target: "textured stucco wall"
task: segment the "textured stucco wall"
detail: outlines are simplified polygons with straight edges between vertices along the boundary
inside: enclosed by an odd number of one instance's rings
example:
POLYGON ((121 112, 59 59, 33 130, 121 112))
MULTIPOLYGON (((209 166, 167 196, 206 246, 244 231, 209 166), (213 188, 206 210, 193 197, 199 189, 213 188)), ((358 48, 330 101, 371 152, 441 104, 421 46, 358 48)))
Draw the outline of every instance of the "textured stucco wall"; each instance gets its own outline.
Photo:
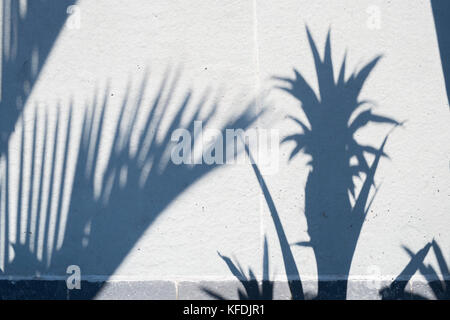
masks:
MULTIPOLYGON (((1 250, 2 266, 14 260, 13 244, 25 242, 26 236, 14 233, 18 222, 17 201, 27 193, 18 194, 19 180, 31 181, 30 168, 21 173, 19 153, 30 161, 35 109, 43 124, 44 111, 48 109, 49 141, 53 140, 58 108, 65 128, 72 102, 73 133, 67 172, 75 172, 78 139, 81 131, 84 110, 98 90, 100 102, 105 91, 110 96, 95 174, 93 193, 101 194, 101 178, 107 163, 121 104, 131 80, 130 101, 137 99, 141 79, 148 73, 143 105, 150 107, 156 96, 159 84, 169 67, 172 78, 179 69, 180 77, 168 109, 174 116, 187 90, 192 89, 192 101, 199 101, 207 88, 211 88, 211 102, 215 96, 221 101, 211 127, 216 127, 244 108, 262 91, 266 97, 255 99, 254 113, 266 106, 268 110, 253 126, 258 128, 278 130, 280 138, 296 132, 299 128, 285 117, 290 114, 302 117, 297 101, 283 91, 275 89, 274 76, 292 77, 295 66, 316 90, 317 83, 311 51, 306 37, 305 24, 309 27, 322 54, 327 32, 331 30, 332 55, 336 72, 346 51, 348 72, 360 67, 380 53, 383 57, 363 87, 361 98, 375 101, 377 112, 406 123, 391 133, 385 149, 390 159, 382 159, 374 179, 379 188, 363 227, 355 252, 350 273, 350 279, 388 282, 400 274, 411 258, 402 246, 415 252, 434 239, 440 246, 446 259, 450 259, 450 171, 450 114, 430 1, 330 1, 268 0, 208 1, 82 0, 77 3, 80 10, 80 28, 63 27, 25 104, 24 110, 9 141, 10 176, 7 187, 10 191, 8 213, 2 197, 2 224, 9 223, 9 233, 2 227, 2 243, 9 237, 11 250, 1 250), (379 10, 379 25, 372 26, 373 10, 379 10), (25 133, 25 152, 21 153, 22 127, 25 133)), ((265 200, 250 164, 237 164, 217 168, 192 184, 165 208, 126 254, 112 275, 98 267, 86 271, 81 268, 83 277, 129 281, 206 281, 227 281, 235 279, 217 253, 235 257, 246 270, 249 265, 261 280, 264 233, 268 237, 271 279, 282 281, 286 279, 276 233, 265 200)), ((306 156, 300 155, 288 162, 292 145, 284 144, 279 148, 278 168, 264 177, 272 195, 290 243, 309 241, 304 212, 304 190, 309 169, 306 156)), ((303 281, 310 281, 313 293, 317 275, 314 255, 310 247, 291 246, 303 281)), ((380 124, 369 126, 358 134, 358 141, 378 147, 393 126, 380 124)), ((42 210, 55 217, 57 209, 51 206, 57 195, 56 189, 42 210)), ((54 234, 58 249, 68 226, 63 223, 54 234)), ((70 201, 70 188, 65 188, 61 210, 65 215, 70 201)), ((44 275, 48 278, 66 275, 62 264, 44 275)), ((63 150, 57 154, 56 185, 61 177, 63 150)), ((46 166, 43 193, 50 191, 50 170, 46 166)), ((424 261, 439 270, 435 256, 430 252, 424 261)), ((11 267, 5 275, 36 276, 32 269, 17 275, 11 267)), ((164 194, 170 187, 161 182, 154 192, 164 194)), ((40 237, 37 247, 51 246, 40 237)), ((138 133, 145 123, 142 119, 134 129, 138 133)), ((50 230, 56 229, 53 217, 49 223, 50 230)), ((66 264, 79 264, 66 256, 66 264)), ((63 134, 56 134, 56 140, 64 139, 63 134)), ((186 286, 177 292, 185 295, 186 286)), ((36 134, 43 134, 42 124, 36 134)), ((124 215, 128 208, 124 199, 124 215)))

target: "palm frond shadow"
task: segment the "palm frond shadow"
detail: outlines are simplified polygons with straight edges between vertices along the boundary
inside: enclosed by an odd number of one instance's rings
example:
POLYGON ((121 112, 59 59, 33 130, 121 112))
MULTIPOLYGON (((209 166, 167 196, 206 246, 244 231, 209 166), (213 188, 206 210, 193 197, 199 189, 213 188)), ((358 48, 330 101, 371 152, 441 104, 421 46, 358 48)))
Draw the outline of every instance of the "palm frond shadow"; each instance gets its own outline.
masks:
MULTIPOLYGON (((9 183, 10 179, 8 154, 4 162, 1 188, 6 224, 2 231, 7 239, 1 244, 5 259, 4 274, 41 275, 49 274, 65 275, 67 266, 77 264, 85 275, 103 275, 107 277, 113 273, 143 234, 168 205, 193 184, 221 164, 185 164, 177 165, 170 161, 170 153, 176 142, 171 140, 173 131, 177 129, 185 129, 194 137, 194 121, 200 120, 206 128, 216 114, 220 103, 218 99, 209 99, 208 92, 197 102, 193 101, 192 92, 187 91, 173 116, 167 112, 171 99, 176 95, 179 76, 177 72, 172 78, 168 73, 161 82, 146 117, 143 129, 138 131, 137 124, 142 115, 144 91, 147 86, 147 79, 142 80, 137 98, 133 100, 128 91, 122 102, 119 119, 114 125, 111 150, 100 183, 100 194, 95 194, 95 181, 100 160, 105 155, 100 138, 106 134, 105 115, 111 107, 109 102, 110 92, 106 89, 100 102, 96 96, 91 106, 86 108, 78 146, 71 145, 76 132, 73 127, 72 105, 66 126, 59 112, 54 130, 47 123, 47 112, 40 124, 37 116, 34 117, 32 140, 29 189, 26 195, 24 185, 24 142, 22 137, 19 177, 19 193, 26 196, 11 198, 9 183), (17 221, 25 220, 27 224, 16 222, 16 239, 11 239, 9 216, 14 210, 8 206, 12 199, 17 201, 17 221), (74 170, 69 169, 72 148, 78 150, 74 170), (36 133, 39 125, 45 129, 41 137, 36 133), (44 171, 49 177, 48 187, 44 186, 44 171), (56 159, 56 150, 63 150, 61 159, 56 159), (164 120, 169 122, 167 129, 162 129, 164 120), (68 195, 70 200, 66 203, 62 200, 68 195), (56 139, 62 135, 65 139, 56 139), (24 211, 27 218, 21 216, 24 211), (14 260, 8 260, 13 254, 14 260)), ((261 114, 253 112, 253 101, 239 114, 229 117, 219 130, 223 133, 228 129, 247 129, 261 114)), ((82 298, 94 297, 102 287, 97 285, 82 291, 82 298)), ((72 298, 76 298, 79 293, 71 292, 72 298)), ((35 299, 46 297, 43 292, 35 299)))
POLYGON ((359 144, 355 138, 356 132, 370 123, 389 124, 395 126, 402 125, 391 118, 373 113, 372 108, 362 109, 370 102, 359 98, 362 88, 372 71, 380 60, 381 56, 376 57, 358 71, 353 73, 346 79, 346 60, 345 56, 336 80, 335 79, 331 50, 330 31, 327 36, 323 60, 309 30, 306 26, 307 36, 314 60, 319 90, 318 95, 300 72, 294 69, 295 78, 274 77, 285 85, 277 86, 291 95, 299 101, 306 122, 297 117, 291 117, 301 128, 302 132, 284 138, 282 143, 295 142, 295 146, 290 156, 290 160, 301 152, 311 157, 309 164, 311 168, 305 185, 305 213, 311 242, 298 244, 312 247, 316 258, 319 282, 319 299, 345 299, 346 295, 347 281, 352 259, 361 230, 373 199, 369 199, 369 194, 374 184, 374 176, 381 158, 387 156, 384 152, 389 133, 379 148, 359 144), (320 280, 328 276, 344 279, 337 285, 329 286, 328 282, 320 280), (354 178, 361 178, 365 177, 357 196, 354 178), (366 158, 367 153, 375 158, 371 165, 366 158), (351 160, 357 160, 357 164, 351 164, 351 160))
POLYGON ((405 246, 404 249, 412 259, 409 262, 396 279, 392 282, 390 286, 382 288, 379 292, 383 300, 427 300, 428 298, 424 296, 407 289, 407 286, 414 274, 418 271, 424 276, 435 298, 439 300, 450 300, 450 276, 449 267, 444 257, 441 249, 437 242, 434 239, 432 242, 428 243, 416 253, 415 253, 405 246), (424 261, 430 250, 432 249, 438 262, 440 273, 444 279, 440 279, 437 271, 429 264, 425 265, 424 261))
POLYGON ((67 11, 68 7, 75 4, 78 0, 71 0, 49 1, 45 0, 21 1, 15 1, 3 0, 1 4, 2 8, 2 59, 1 82, 0 123, 0 154, 5 153, 10 136, 13 131, 36 81, 39 77, 41 71, 68 16, 67 11))

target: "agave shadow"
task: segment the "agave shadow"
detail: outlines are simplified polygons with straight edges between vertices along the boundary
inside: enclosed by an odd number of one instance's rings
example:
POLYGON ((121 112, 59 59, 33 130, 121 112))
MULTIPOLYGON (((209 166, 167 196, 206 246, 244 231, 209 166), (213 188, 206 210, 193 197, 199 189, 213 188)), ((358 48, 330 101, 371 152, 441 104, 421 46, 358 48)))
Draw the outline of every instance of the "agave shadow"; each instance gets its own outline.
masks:
POLYGON ((357 72, 352 73, 346 80, 346 59, 344 59, 336 81, 335 79, 331 51, 330 31, 326 40, 323 60, 308 28, 305 28, 314 60, 319 90, 318 95, 299 72, 294 69, 295 78, 275 77, 287 85, 278 86, 298 100, 307 122, 295 117, 291 117, 301 128, 303 132, 286 137, 283 142, 295 142, 295 147, 290 156, 290 160, 301 151, 311 157, 310 168, 305 188, 305 213, 310 241, 298 244, 312 247, 316 258, 319 281, 318 299, 346 299, 347 281, 353 256, 362 227, 373 198, 369 200, 369 193, 374 183, 374 176, 381 158, 387 155, 383 152, 388 136, 386 136, 379 148, 367 145, 360 145, 355 138, 356 132, 370 123, 384 123, 396 126, 401 124, 390 118, 373 113, 371 108, 363 109, 369 102, 359 98, 363 85, 381 57, 377 56, 357 72), (355 194, 354 177, 365 177, 358 195, 355 194), (366 158, 368 153, 375 158, 370 165, 366 158), (323 280, 328 278, 335 279, 335 283, 323 280), (351 164, 351 159, 356 159, 358 164, 351 164))

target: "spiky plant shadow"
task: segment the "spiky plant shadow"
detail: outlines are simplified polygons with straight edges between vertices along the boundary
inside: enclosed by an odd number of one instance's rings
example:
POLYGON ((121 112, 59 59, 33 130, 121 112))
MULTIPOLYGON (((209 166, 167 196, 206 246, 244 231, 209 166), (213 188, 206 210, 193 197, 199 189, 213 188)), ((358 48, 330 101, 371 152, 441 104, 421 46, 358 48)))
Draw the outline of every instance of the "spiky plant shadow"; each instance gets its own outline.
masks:
MULTIPOLYGON (((253 157, 248 145, 242 138, 245 150, 250 160, 254 172, 269 209, 274 226, 276 231, 282 254, 284 270, 287 277, 290 292, 292 300, 302 300, 312 298, 310 294, 304 292, 300 273, 298 269, 289 243, 286 235, 277 209, 272 196, 261 172, 253 157)), ((238 269, 230 259, 219 254, 221 258, 225 261, 232 274, 239 280, 246 290, 247 295, 243 295, 242 291, 238 290, 238 295, 240 299, 257 299, 257 297, 261 297, 273 299, 273 294, 274 284, 268 280, 269 273, 268 270, 269 262, 268 255, 267 238, 265 235, 264 244, 263 268, 263 290, 260 292, 257 291, 257 282, 253 272, 249 268, 250 279, 247 278, 238 262, 238 269), (268 288, 264 288, 265 284, 268 288)), ((214 298, 224 300, 223 296, 208 289, 204 288, 204 291, 214 298)))
MULTIPOLYGON (((238 289, 238 296, 240 300, 273 300, 273 295, 274 283, 269 280, 269 257, 267 239, 265 236, 264 241, 263 270, 263 277, 262 284, 258 281, 252 268, 249 268, 248 273, 248 277, 239 262, 234 263, 229 257, 221 255, 218 251, 218 254, 226 264, 229 269, 235 278, 239 280, 245 291, 238 289)), ((203 288, 202 290, 212 297, 219 300, 227 300, 224 296, 207 288, 203 288)))
POLYGON ((330 31, 328 34, 322 59, 310 32, 306 27, 307 35, 315 65, 319 90, 318 95, 300 72, 294 69, 295 78, 275 77, 286 84, 279 87, 297 99, 306 118, 306 122, 296 117, 291 117, 301 128, 303 132, 286 137, 282 143, 294 142, 295 146, 290 156, 290 160, 301 152, 310 156, 310 169, 305 189, 305 213, 310 241, 299 245, 312 247, 315 254, 319 279, 318 299, 346 299, 347 280, 355 248, 365 219, 373 198, 369 202, 369 193, 374 183, 374 176, 381 158, 386 155, 384 151, 388 136, 387 135, 379 148, 359 144, 355 137, 356 132, 370 123, 382 123, 396 126, 401 124, 388 117, 374 114, 371 108, 363 109, 370 102, 359 98, 363 86, 381 57, 377 56, 358 71, 346 78, 346 60, 345 56, 336 81, 335 78, 331 50, 330 31), (319 280, 329 276, 344 280, 330 287, 327 282, 319 280), (366 176, 357 196, 354 178, 366 176), (372 155, 375 159, 369 165, 366 154, 372 155), (352 159, 357 160, 357 164, 351 164, 352 159), (350 197, 354 200, 353 206, 350 197))
POLYGON ((439 300, 450 300, 450 276, 449 267, 444 257, 441 248, 434 239, 432 242, 428 243, 416 253, 412 252, 408 247, 403 247, 410 257, 411 259, 407 265, 399 275, 392 283, 389 287, 381 288, 380 293, 383 300, 427 300, 428 298, 422 295, 410 291, 406 289, 409 282, 414 274, 418 271, 424 276, 435 298, 439 300), (425 264, 424 261, 430 250, 432 248, 438 263, 440 271, 439 273, 429 264, 425 264), (439 279, 439 274, 442 275, 443 279, 439 279))

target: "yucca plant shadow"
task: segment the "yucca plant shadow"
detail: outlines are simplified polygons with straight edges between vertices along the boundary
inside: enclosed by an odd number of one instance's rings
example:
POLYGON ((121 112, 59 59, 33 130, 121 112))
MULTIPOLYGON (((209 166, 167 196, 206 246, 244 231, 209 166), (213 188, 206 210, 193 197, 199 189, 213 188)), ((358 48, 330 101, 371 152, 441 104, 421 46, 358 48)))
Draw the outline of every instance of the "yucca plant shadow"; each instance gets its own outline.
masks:
POLYGON ((445 259, 441 249, 437 242, 434 239, 432 242, 428 243, 416 253, 415 253, 405 246, 404 249, 412 259, 393 282, 390 286, 382 288, 380 291, 381 298, 384 300, 426 300, 430 298, 406 289, 407 286, 413 275, 418 271, 424 276, 435 298, 439 300, 450 300, 450 277, 449 266, 445 259), (433 249, 443 279, 440 279, 437 271, 430 265, 427 265, 423 262, 431 249, 433 249))
MULTIPOLYGON (((59 128, 62 120, 59 115, 52 141, 48 138, 50 129, 45 120, 43 137, 36 134, 37 121, 35 116, 32 146, 31 177, 40 183, 34 183, 26 196, 17 198, 18 221, 23 220, 20 216, 21 209, 32 199, 38 199, 26 212, 26 225, 17 222, 15 235, 26 234, 25 241, 5 241, 2 245, 6 257, 10 256, 10 243, 14 249, 14 260, 6 264, 3 272, 8 275, 65 275, 67 266, 77 264, 85 275, 102 275, 107 278, 114 272, 147 229, 171 202, 197 181, 221 164, 174 164, 170 157, 171 151, 176 143, 171 139, 175 129, 186 129, 193 138, 191 142, 193 151, 195 138, 194 121, 202 121, 203 126, 208 126, 219 108, 219 98, 210 98, 208 89, 199 101, 193 101, 192 92, 186 92, 174 115, 168 113, 168 108, 177 92, 179 76, 178 72, 171 76, 168 72, 156 89, 157 93, 145 118, 144 128, 136 130, 138 121, 142 117, 143 99, 147 85, 147 77, 143 80, 137 97, 133 100, 128 91, 123 100, 118 121, 114 124, 111 152, 108 157, 106 168, 100 182, 100 194, 95 193, 95 179, 101 156, 101 136, 105 134, 105 115, 111 106, 108 100, 111 94, 107 88, 100 100, 95 96, 93 103, 85 110, 74 173, 68 169, 71 136, 76 134, 72 126, 72 110, 64 133, 59 128), (51 164, 45 170, 50 173, 50 189, 44 189, 41 178, 46 162, 51 164), (63 156, 58 165, 62 167, 61 179, 57 180, 55 152, 61 148, 63 156), (62 199, 66 194, 70 195, 66 218, 62 214, 64 205, 62 199), (64 229, 62 244, 58 245, 56 230, 64 229), (40 139, 43 145, 41 152, 37 152, 36 144, 40 139), (52 218, 49 211, 56 208, 57 216, 52 218), (168 127, 162 128, 164 121, 169 121, 168 127), (57 140, 58 134, 62 134, 66 138, 57 140), (74 183, 69 184, 71 175, 74 183)), ((219 130, 223 134, 226 129, 247 129, 260 115, 254 112, 251 103, 236 115, 231 115, 219 130)), ((93 298, 102 287, 95 284, 90 289, 70 292, 72 298, 93 298)), ((9 203, 9 162, 6 158, 5 178, 1 189, 2 197, 9 203)), ((24 156, 22 151, 20 161, 20 176, 23 171, 24 156)), ((23 190, 24 176, 19 177, 19 190, 23 190)), ((46 298, 45 293, 41 292, 36 298, 46 298)), ((6 222, 10 209, 6 205, 6 222)), ((11 231, 6 227, 5 234, 9 235, 11 231)), ((24 298, 31 298, 23 291, 24 298)))
POLYGON ((2 44, 1 87, 0 118, 0 154, 6 152, 7 144, 31 92, 50 53, 56 40, 62 29, 68 16, 67 8, 77 2, 76 0, 68 0, 50 1, 44 0, 22 1, 16 1, 2 0, 2 44))
POLYGON ((370 123, 384 123, 398 126, 398 122, 390 118, 374 114, 371 109, 363 109, 369 102, 359 98, 364 84, 381 57, 377 56, 358 71, 346 78, 346 61, 345 56, 336 80, 335 78, 331 50, 330 31, 326 40, 323 60, 308 28, 305 28, 314 60, 319 90, 317 94, 300 72, 294 69, 295 78, 275 77, 286 84, 279 87, 297 99, 307 121, 305 122, 296 117, 291 117, 301 128, 303 132, 286 137, 282 143, 295 142, 295 147, 290 155, 290 159, 302 152, 312 158, 309 162, 310 169, 305 188, 305 213, 310 241, 297 244, 312 247, 316 258, 319 281, 318 299, 346 299, 347 281, 353 256, 362 227, 371 203, 369 193, 374 183, 374 177, 381 157, 386 156, 384 149, 388 136, 385 137, 379 148, 367 145, 360 145, 355 138, 356 132, 370 123), (364 177, 364 181, 358 195, 355 194, 354 177, 364 177), (366 159, 368 153, 375 158, 370 165, 366 159), (333 282, 321 280, 329 277, 341 280, 333 282), (358 164, 351 164, 351 159, 356 159, 358 164), (350 197, 354 200, 352 205, 350 197))

